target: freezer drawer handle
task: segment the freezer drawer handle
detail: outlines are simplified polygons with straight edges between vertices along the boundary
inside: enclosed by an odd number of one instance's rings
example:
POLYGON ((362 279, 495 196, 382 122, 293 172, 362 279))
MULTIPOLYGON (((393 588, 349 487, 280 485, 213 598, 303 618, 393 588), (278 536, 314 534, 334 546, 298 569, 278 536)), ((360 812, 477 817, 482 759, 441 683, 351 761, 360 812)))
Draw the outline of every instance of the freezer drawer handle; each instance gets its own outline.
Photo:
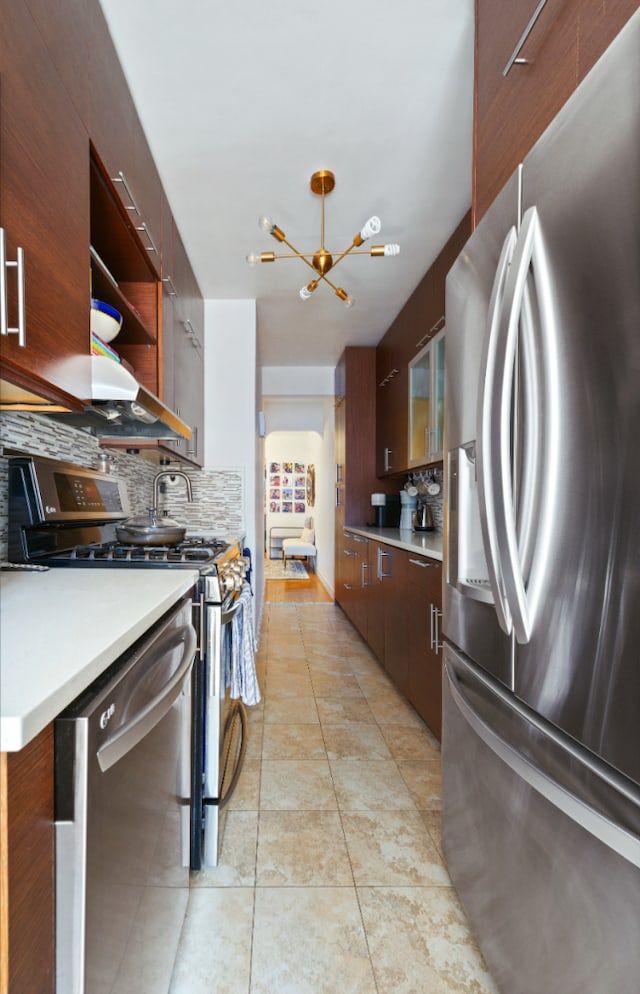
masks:
POLYGON ((161 692, 150 701, 128 722, 120 728, 98 750, 96 755, 101 771, 106 772, 137 745, 160 721, 169 710, 181 692, 190 672, 196 649, 196 634, 191 624, 178 628, 163 648, 168 652, 180 643, 184 644, 183 657, 180 665, 161 692))
POLYGON ((452 697, 460 713, 486 746, 519 777, 560 811, 586 830, 595 838, 640 869, 640 839, 609 820, 599 812, 573 795, 526 760, 524 756, 517 752, 483 721, 466 700, 451 665, 445 659, 445 674, 452 697))

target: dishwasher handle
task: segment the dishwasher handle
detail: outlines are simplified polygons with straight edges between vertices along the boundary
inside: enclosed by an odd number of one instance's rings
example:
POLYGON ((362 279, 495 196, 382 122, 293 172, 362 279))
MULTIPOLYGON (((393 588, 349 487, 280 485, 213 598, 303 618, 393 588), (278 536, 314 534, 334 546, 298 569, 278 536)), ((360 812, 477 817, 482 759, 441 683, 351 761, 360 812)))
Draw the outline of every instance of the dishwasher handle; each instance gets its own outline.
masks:
POLYGON ((167 652, 176 647, 180 642, 184 643, 183 657, 179 666, 161 691, 146 704, 128 721, 123 725, 97 750, 96 757, 102 772, 106 772, 136 746, 164 717, 180 694, 188 678, 195 654, 197 642, 196 633, 192 625, 188 624, 176 629, 166 644, 167 652))

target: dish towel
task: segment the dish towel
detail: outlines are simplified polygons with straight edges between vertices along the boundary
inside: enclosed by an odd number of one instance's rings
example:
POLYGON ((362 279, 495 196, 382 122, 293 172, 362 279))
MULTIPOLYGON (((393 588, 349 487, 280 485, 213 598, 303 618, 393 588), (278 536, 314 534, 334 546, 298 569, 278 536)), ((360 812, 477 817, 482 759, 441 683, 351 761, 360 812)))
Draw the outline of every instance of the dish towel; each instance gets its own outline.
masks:
POLYGON ((245 583, 239 596, 239 606, 231 621, 231 698, 241 698, 246 705, 257 705, 261 699, 255 664, 255 642, 253 622, 252 593, 250 586, 245 583))

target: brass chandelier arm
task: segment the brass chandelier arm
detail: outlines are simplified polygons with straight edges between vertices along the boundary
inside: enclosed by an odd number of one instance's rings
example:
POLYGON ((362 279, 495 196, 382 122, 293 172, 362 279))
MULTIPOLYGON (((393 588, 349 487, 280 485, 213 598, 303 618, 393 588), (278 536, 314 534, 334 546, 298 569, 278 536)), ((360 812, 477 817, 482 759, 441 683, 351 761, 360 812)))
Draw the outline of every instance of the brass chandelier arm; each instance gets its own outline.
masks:
MULTIPOLYGON (((312 269, 315 274, 317 271, 313 265, 306 256, 298 251, 287 239, 283 237, 282 240, 287 247, 290 248, 294 255, 289 257, 299 258, 312 269)), ((277 256, 276 254, 275 258, 284 258, 288 256, 277 256)))
MULTIPOLYGON (((332 268, 336 266, 338 261, 348 254, 355 255, 362 254, 372 256, 384 256, 384 246, 373 246, 369 249, 356 249, 352 250, 353 247, 348 250, 338 257, 332 268)), ((313 258, 315 253, 310 252, 306 253, 294 252, 285 254, 275 253, 268 253, 271 257, 269 261, 283 259, 287 259, 300 258, 306 261, 313 258)))

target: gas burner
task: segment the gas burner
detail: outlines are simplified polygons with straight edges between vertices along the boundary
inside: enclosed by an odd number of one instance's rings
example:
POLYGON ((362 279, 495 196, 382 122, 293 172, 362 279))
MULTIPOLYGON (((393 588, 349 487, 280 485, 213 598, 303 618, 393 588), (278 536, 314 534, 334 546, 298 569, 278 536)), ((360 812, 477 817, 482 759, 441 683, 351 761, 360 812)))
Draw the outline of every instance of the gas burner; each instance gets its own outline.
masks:
POLYGON ((70 552, 68 558, 73 561, 129 562, 136 563, 144 562, 161 564, 190 563, 196 564, 213 562, 227 547, 224 542, 209 542, 205 544, 204 540, 189 540, 175 545, 137 545, 112 542, 75 547, 70 552))

